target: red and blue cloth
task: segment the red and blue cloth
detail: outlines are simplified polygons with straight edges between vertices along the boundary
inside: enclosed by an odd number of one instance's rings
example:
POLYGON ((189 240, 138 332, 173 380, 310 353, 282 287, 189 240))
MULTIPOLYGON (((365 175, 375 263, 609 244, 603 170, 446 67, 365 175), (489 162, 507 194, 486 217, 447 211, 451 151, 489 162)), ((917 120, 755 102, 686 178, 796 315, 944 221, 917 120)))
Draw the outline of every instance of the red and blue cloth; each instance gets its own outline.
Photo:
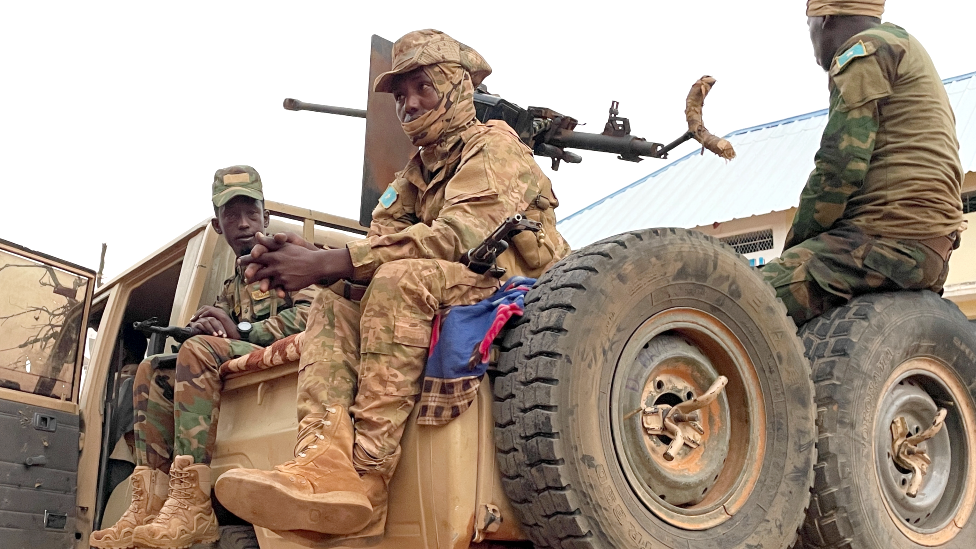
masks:
POLYGON ((427 362, 418 418, 418 423, 425 425, 443 425, 457 417, 468 408, 475 398, 481 379, 488 367, 491 346, 511 317, 523 315, 525 295, 536 281, 532 278, 517 276, 511 278, 490 297, 473 305, 452 307, 435 318, 432 330, 431 345, 427 362))

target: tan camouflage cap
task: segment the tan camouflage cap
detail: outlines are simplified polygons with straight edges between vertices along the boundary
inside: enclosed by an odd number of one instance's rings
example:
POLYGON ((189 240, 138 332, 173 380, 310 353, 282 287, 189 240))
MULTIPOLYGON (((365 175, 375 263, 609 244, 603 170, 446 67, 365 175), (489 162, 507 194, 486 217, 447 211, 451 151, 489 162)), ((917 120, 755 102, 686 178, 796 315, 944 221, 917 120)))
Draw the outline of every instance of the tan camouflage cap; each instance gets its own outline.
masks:
POLYGON ((811 17, 837 15, 858 15, 875 17, 880 18, 884 11, 885 0, 807 0, 807 16, 811 17))
POLYGON ((432 29, 412 31, 397 40, 393 47, 393 69, 376 77, 374 84, 374 92, 392 93, 392 83, 395 76, 409 72, 419 67, 446 62, 459 63, 470 75, 475 88, 491 73, 491 68, 482 56, 472 48, 457 41, 443 32, 432 29))
POLYGON ((245 196, 264 201, 261 178, 257 171, 250 166, 242 165, 237 165, 215 171, 212 189, 212 198, 214 207, 219 208, 236 196, 245 196))

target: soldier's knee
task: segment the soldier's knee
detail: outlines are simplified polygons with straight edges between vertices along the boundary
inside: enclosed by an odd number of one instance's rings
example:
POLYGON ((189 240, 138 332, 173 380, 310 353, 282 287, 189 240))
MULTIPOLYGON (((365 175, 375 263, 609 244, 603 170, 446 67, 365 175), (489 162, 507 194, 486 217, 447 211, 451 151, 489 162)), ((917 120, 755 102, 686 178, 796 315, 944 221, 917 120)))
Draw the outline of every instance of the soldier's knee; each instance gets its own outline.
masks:
POLYGON ((144 384, 148 384, 149 381, 152 375, 153 366, 151 358, 147 358, 140 363, 137 368, 134 380, 135 385, 144 384))
POLYGON ((189 339, 182 344, 178 352, 177 359, 177 365, 183 364, 184 365, 201 361, 212 366, 216 363, 218 356, 225 355, 229 340, 225 338, 207 335, 197 335, 189 339))

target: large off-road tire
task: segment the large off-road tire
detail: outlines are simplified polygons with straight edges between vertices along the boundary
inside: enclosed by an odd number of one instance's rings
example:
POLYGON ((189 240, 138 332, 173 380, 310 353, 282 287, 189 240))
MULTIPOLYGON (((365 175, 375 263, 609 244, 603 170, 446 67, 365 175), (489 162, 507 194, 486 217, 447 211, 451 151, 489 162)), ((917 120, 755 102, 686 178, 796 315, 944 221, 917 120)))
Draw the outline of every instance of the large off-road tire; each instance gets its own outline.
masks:
POLYGON ((720 242, 695 232, 677 229, 652 229, 612 237, 575 252, 546 273, 527 296, 524 319, 506 335, 494 385, 497 450, 505 488, 529 536, 537 547, 721 549, 739 547, 782 549, 795 540, 809 498, 816 439, 812 381, 793 325, 771 290, 741 257, 720 242), (722 395, 700 411, 701 447, 682 446, 671 462, 662 456, 673 438, 648 434, 643 428, 644 406, 673 405, 701 395, 721 374, 729 379, 722 395))
POLYGON ((976 493, 976 405, 976 333, 955 305, 928 291, 865 295, 803 326, 801 337, 812 366, 818 407, 819 439, 814 491, 802 534, 807 547, 870 549, 897 549, 938 546, 945 548, 972 548, 976 537, 976 520, 972 515, 976 493), (942 431, 918 447, 925 449, 932 461, 917 497, 906 495, 913 474, 892 460, 892 422, 898 417, 904 417, 912 434, 930 427, 940 406, 948 411, 942 431))

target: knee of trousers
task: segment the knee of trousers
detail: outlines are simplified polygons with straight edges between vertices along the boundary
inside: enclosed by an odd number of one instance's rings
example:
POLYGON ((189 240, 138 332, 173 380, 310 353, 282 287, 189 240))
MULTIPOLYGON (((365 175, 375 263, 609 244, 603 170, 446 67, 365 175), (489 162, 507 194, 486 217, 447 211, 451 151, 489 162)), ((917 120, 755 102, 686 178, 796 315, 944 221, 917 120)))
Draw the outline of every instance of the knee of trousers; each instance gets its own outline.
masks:
POLYGON ((203 367, 215 371, 219 367, 217 355, 226 355, 227 351, 220 351, 221 347, 225 348, 229 347, 229 340, 221 337, 202 335, 198 335, 189 339, 181 345, 177 357, 177 366, 203 367))
POLYGON ((378 268, 371 281, 364 303, 370 305, 401 304, 409 304, 427 311, 435 312, 440 304, 431 293, 431 288, 443 285, 443 272, 438 265, 437 260, 423 259, 405 259, 383 264, 378 268))

